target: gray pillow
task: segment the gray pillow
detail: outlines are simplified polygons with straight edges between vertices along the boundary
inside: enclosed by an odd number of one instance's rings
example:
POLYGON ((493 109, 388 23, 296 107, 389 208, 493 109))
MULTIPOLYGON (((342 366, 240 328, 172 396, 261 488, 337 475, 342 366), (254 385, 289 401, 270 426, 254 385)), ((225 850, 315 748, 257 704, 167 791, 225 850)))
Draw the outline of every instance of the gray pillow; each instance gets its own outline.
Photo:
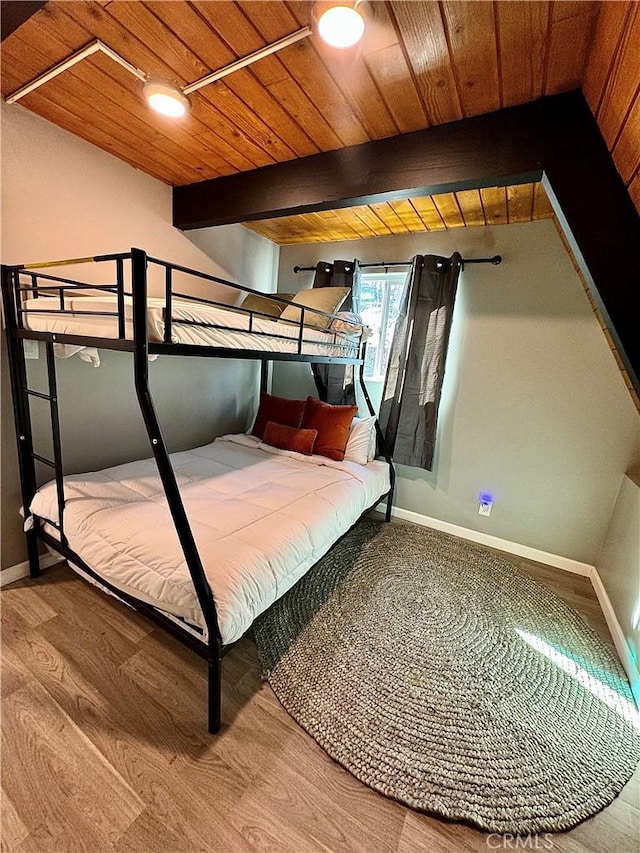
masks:
MULTIPOLYGON (((257 293, 248 293, 245 297, 240 306, 244 309, 255 311, 268 315, 274 318, 278 318, 287 306, 284 302, 281 302, 269 296, 257 293)), ((274 295, 289 302, 293 298, 295 294, 283 294, 279 293, 274 295)))

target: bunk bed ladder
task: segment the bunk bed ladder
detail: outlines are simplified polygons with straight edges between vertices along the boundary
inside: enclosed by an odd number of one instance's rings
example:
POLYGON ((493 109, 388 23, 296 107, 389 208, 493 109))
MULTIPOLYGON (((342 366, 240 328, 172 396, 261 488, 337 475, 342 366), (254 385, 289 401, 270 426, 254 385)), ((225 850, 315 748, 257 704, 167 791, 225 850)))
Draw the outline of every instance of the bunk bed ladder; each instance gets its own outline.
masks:
MULTIPOLYGON (((17 335, 18 330, 22 325, 17 311, 16 294, 18 273, 16 269, 2 264, 1 275, 2 294, 4 305, 10 379, 14 404, 14 419, 17 443, 22 503, 26 512, 37 489, 29 401, 27 393, 27 382, 24 343, 17 335)), ((37 536, 35 529, 26 531, 27 550, 29 567, 31 577, 37 577, 40 573, 37 536)))
POLYGON ((148 382, 147 287, 147 255, 143 250, 132 248, 131 256, 133 308, 134 358, 134 376, 136 393, 172 518, 203 614, 208 632, 207 658, 208 672, 208 728, 210 733, 219 732, 221 720, 221 673, 222 643, 213 596, 205 574, 177 483, 171 462, 155 410, 148 382))
MULTIPOLYGON (((35 461, 54 469, 55 474, 58 508, 58 528, 62 545, 67 548, 67 541, 64 532, 64 493, 62 456, 57 397, 57 388, 53 341, 45 341, 47 368, 48 394, 28 388, 24 341, 17 332, 23 328, 18 309, 19 299, 19 269, 2 265, 2 286, 7 332, 8 356, 13 397, 16 402, 14 416, 17 441, 23 509, 26 514, 37 489, 35 461), (49 405, 54 460, 48 458, 34 451, 30 404, 31 397, 47 400, 49 405)), ((28 560, 31 578, 40 574, 36 526, 38 522, 34 519, 34 527, 26 532, 28 560)))

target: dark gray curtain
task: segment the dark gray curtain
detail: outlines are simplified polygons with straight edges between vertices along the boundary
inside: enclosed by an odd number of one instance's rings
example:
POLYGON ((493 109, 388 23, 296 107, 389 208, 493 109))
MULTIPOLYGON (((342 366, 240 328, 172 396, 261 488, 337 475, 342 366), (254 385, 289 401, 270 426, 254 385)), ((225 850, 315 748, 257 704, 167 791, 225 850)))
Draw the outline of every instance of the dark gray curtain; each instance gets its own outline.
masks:
MULTIPOLYGON (((319 400, 335 405, 356 405, 354 365, 311 364, 311 368, 318 393, 319 400)), ((340 309, 342 311, 355 311, 354 302, 354 295, 357 291, 357 285, 359 274, 358 261, 337 260, 332 262, 321 262, 316 265, 313 287, 350 287, 350 292, 340 309)))
POLYGON ((389 449, 396 463, 432 470, 438 412, 454 303, 462 258, 456 253, 449 259, 431 255, 416 256, 413 260, 394 333, 385 380, 379 419, 389 449))

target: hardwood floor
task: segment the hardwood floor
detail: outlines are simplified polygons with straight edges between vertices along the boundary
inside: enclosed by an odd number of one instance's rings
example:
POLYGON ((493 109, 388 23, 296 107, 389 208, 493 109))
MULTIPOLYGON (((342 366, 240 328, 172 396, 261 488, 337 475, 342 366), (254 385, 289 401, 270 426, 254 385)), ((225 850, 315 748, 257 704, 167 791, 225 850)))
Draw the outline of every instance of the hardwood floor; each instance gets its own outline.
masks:
MULTIPOLYGON (((223 730, 216 738, 205 733, 206 687, 204 662, 123 605, 92 588, 63 565, 47 570, 38 581, 21 581, 2 590, 2 850, 41 853, 47 850, 140 853, 252 853, 262 851, 385 853, 454 853, 469 851, 544 849, 567 853, 636 853, 640 847, 640 772, 636 773, 617 799, 603 811, 567 833, 510 840, 412 811, 369 790, 332 760, 284 711, 260 673, 255 647, 248 637, 236 645, 224 660, 223 730)), ((612 642, 589 580, 514 557, 508 558, 571 604, 608 642, 612 642)))

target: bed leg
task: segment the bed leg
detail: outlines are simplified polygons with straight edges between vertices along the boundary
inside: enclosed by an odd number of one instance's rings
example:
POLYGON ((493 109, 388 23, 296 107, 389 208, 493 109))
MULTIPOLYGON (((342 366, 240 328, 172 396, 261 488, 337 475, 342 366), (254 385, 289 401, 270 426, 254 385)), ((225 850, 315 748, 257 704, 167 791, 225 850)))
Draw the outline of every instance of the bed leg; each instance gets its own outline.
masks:
POLYGON ((212 734, 219 732, 221 724, 221 659, 220 654, 208 659, 208 731, 212 734))
POLYGON ((391 520, 392 509, 393 495, 393 491, 390 491, 387 498, 386 507, 385 518, 385 522, 389 523, 391 520))
POLYGON ((33 531, 27 531, 26 537, 28 560, 30 575, 31 578, 38 578, 41 574, 39 556, 38 540, 33 531))

